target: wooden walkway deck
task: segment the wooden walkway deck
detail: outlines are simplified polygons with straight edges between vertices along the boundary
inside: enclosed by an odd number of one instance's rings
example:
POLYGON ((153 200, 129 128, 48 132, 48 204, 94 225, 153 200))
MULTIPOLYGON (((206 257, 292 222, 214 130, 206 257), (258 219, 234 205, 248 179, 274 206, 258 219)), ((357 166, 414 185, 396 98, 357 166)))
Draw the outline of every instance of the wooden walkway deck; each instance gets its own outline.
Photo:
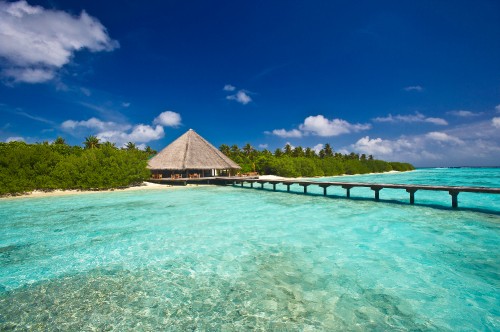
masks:
POLYGON ((277 183, 287 186, 287 192, 290 192, 290 186, 296 184, 302 186, 305 194, 307 191, 307 186, 316 185, 323 188, 323 194, 327 196, 327 188, 332 186, 340 187, 346 190, 346 198, 351 196, 350 190, 355 187, 362 187, 369 188, 374 191, 374 197, 377 202, 380 198, 380 191, 383 189, 404 189, 410 196, 410 204, 415 204, 415 192, 419 190, 434 191, 444 191, 450 193, 453 208, 458 208, 458 194, 462 192, 496 194, 500 194, 500 188, 478 187, 450 186, 417 185, 409 184, 388 184, 368 183, 346 182, 324 182, 314 181, 292 180, 269 180, 254 178, 220 177, 214 178, 213 184, 224 185, 234 185, 239 184, 243 187, 244 183, 249 183, 252 188, 255 183, 260 184, 262 189, 266 183, 270 183, 275 191, 277 183))

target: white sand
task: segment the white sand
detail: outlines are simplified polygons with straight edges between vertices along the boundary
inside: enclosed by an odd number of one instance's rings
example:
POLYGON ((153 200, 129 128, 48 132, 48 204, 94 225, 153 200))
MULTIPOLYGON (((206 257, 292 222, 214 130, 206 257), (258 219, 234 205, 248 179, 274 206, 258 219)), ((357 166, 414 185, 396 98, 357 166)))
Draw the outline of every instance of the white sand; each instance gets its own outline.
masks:
MULTIPOLYGON (((24 194, 16 196, 7 196, 1 199, 13 199, 31 197, 42 197, 63 196, 79 194, 93 194, 106 192, 119 191, 127 191, 150 190, 170 190, 176 188, 182 188, 182 186, 177 186, 165 185, 148 182, 144 182, 139 186, 137 186, 120 189, 100 190, 95 191, 85 190, 56 190, 48 192, 37 190, 24 194)), ((191 184, 187 186, 192 186, 191 184)))

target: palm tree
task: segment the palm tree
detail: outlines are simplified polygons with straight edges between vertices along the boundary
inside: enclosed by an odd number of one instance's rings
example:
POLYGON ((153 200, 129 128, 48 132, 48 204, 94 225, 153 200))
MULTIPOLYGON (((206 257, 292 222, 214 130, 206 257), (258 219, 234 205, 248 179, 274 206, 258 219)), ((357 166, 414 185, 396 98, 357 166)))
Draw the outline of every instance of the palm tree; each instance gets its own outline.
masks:
POLYGON ((240 150, 238 146, 236 145, 232 145, 230 149, 231 151, 231 155, 234 157, 240 154, 241 151, 240 150))
POLYGON ((254 149, 248 142, 242 149, 244 153, 248 156, 250 156, 250 155, 254 150, 254 149))
POLYGON ((116 148, 116 144, 108 141, 105 142, 101 144, 102 147, 111 148, 116 148))
POLYGON ((229 156, 230 156, 231 151, 229 146, 225 144, 222 144, 219 148, 219 149, 224 155, 229 156))
POLYGON ((91 149, 98 148, 100 145, 100 140, 96 136, 92 135, 85 138, 85 142, 82 144, 84 144, 86 149, 91 149))
POLYGON ((325 154, 325 157, 332 157, 333 155, 333 151, 329 143, 326 143, 323 149, 325 154))
POLYGON ((64 145, 66 144, 65 139, 59 136, 54 140, 53 144, 58 145, 64 145))
POLYGON ((128 142, 125 147, 125 149, 130 151, 131 150, 137 150, 136 144, 132 142, 128 142))
POLYGON ((292 156, 295 157, 303 157, 304 155, 304 151, 302 147, 300 146, 298 146, 294 148, 292 152, 292 156))
POLYGON ((157 151, 152 149, 149 145, 147 147, 146 145, 145 152, 150 156, 157 154, 157 151))
POLYGON ((277 157, 281 157, 283 154, 282 150, 279 148, 277 148, 274 153, 274 156, 277 157))
POLYGON ((315 151, 310 148, 311 147, 307 147, 305 150, 305 157, 310 158, 314 158, 316 155, 315 151))
POLYGON ((284 154, 288 156, 290 156, 292 153, 292 148, 290 144, 288 143, 287 143, 284 149, 284 154))

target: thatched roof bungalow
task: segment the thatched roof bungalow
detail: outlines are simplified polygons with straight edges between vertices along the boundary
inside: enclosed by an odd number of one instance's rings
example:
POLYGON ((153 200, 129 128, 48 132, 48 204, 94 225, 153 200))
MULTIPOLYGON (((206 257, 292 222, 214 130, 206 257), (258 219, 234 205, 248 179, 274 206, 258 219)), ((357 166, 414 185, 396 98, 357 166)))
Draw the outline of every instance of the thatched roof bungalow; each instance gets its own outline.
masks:
POLYGON ((220 151, 193 130, 189 130, 162 150, 155 156, 149 160, 148 168, 152 170, 154 176, 160 174, 164 177, 201 177, 221 175, 227 175, 242 168, 230 159, 220 151))

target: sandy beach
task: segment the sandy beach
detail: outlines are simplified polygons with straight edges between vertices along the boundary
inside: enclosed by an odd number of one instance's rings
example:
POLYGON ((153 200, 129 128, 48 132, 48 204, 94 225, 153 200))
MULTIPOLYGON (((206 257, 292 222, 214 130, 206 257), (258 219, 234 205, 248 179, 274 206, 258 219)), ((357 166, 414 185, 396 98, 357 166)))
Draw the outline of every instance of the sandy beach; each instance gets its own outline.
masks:
MULTIPOLYGON (((64 190, 44 191, 36 190, 24 194, 13 196, 9 196, 1 197, 0 199, 7 199, 30 198, 50 197, 57 196, 62 196, 82 194, 94 194, 106 192, 121 191, 129 191, 152 190, 169 190, 182 187, 177 186, 165 185, 148 182, 143 182, 141 186, 136 186, 120 189, 98 190, 64 190)), ((193 186, 192 184, 187 186, 193 186)))

